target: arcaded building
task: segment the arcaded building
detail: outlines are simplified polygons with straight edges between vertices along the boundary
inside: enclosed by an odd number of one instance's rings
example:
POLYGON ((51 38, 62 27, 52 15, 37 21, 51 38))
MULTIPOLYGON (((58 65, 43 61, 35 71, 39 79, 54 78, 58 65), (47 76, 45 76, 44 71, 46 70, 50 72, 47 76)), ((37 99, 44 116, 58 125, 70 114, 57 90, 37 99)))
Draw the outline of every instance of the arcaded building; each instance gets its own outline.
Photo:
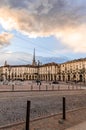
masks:
POLYGON ((3 81, 8 80, 33 80, 54 81, 66 81, 64 82, 71 81, 77 81, 86 82, 86 58, 80 59, 75 60, 66 62, 61 64, 53 63, 55 62, 44 64, 40 64, 39 60, 38 63, 36 62, 35 57, 35 48, 34 50, 33 59, 32 64, 22 65, 10 65, 6 63, 8 62, 5 62, 4 66, 1 66, 0 69, 0 80, 5 80, 3 81))
POLYGON ((3 80, 45 80, 50 81, 55 80, 59 80, 58 74, 59 68, 58 70, 59 65, 55 63, 47 63, 49 64, 39 65, 34 65, 36 66, 32 65, 13 65, 15 66, 11 65, 5 65, 0 67, 0 79, 3 80))
POLYGON ((60 73, 62 82, 63 81, 81 81, 85 82, 86 80, 86 58, 82 59, 79 59, 71 61, 70 61, 60 64, 60 68, 61 72, 60 73))

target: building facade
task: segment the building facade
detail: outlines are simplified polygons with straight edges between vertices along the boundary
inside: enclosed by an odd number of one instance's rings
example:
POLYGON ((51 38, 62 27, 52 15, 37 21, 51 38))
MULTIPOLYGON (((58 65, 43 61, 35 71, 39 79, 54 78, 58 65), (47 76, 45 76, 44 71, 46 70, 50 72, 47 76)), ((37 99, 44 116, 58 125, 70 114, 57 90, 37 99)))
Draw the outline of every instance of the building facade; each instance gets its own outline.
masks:
POLYGON ((86 58, 82 59, 78 59, 76 60, 70 61, 60 64, 54 63, 54 62, 41 65, 40 65, 39 61, 37 65, 37 62, 35 60, 35 51, 34 49, 34 54, 33 58, 32 65, 28 64, 29 65, 10 65, 6 63, 8 62, 5 62, 4 66, 1 66, 0 69, 0 78, 1 82, 3 79, 3 81, 7 80, 11 81, 9 80, 39 80, 43 81, 41 80, 48 81, 66 81, 64 82, 71 81, 75 81, 86 82, 86 58))
POLYGON ((60 68, 61 71, 60 72, 61 80, 64 81, 78 81, 85 82, 86 80, 86 58, 82 59, 79 59, 71 61, 61 64, 60 65, 61 70, 60 68))
POLYGON ((12 65, 8 65, 2 66, 0 68, 0 80, 45 80, 47 81, 58 80, 58 74, 59 68, 58 70, 59 65, 55 63, 47 63, 49 64, 39 65, 34 65, 36 66, 32 65, 14 65, 16 66, 12 65))

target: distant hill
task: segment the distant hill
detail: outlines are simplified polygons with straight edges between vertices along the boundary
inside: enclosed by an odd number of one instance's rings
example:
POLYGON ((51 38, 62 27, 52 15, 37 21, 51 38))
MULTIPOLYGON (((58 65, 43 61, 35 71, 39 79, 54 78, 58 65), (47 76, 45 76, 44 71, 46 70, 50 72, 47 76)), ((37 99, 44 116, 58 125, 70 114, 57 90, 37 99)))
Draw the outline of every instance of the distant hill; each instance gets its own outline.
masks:
MULTIPOLYGON (((6 60, 8 64, 15 65, 31 64, 32 64, 32 58, 33 58, 32 54, 20 52, 14 52, 12 53, 3 53, 0 57, 0 67, 2 65, 3 67, 5 60, 6 60)), ((36 56, 36 60, 38 63, 38 60, 43 64, 52 62, 61 63, 65 62, 69 60, 72 60, 67 57, 48 57, 36 56)))
POLYGON ((41 63, 42 61, 42 64, 53 62, 57 63, 61 63, 65 62, 69 60, 72 60, 67 57, 45 57, 39 56, 35 58, 40 61, 41 63))

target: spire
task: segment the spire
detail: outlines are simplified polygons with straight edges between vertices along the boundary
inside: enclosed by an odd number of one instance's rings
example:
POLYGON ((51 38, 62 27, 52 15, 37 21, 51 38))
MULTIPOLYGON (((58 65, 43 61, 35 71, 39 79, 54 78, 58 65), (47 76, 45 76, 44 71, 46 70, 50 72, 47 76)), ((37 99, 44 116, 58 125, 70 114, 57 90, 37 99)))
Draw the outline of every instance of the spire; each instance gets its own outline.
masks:
POLYGON ((34 63, 35 61, 35 47, 34 49, 33 60, 34 63))
POLYGON ((5 61, 4 64, 5 67, 7 65, 7 61, 5 61))
POLYGON ((32 65, 36 65, 35 56, 35 47, 34 49, 33 58, 32 65))

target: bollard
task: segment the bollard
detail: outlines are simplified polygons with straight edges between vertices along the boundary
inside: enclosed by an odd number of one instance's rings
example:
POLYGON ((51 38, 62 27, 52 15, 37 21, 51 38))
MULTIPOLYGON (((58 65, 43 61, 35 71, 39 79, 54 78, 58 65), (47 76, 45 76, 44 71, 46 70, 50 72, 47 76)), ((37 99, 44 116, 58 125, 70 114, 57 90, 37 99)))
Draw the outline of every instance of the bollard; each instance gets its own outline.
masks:
POLYGON ((26 130, 30 130, 30 127, 29 129, 30 125, 30 106, 31 102, 29 101, 27 101, 27 105, 26 116, 26 130))
POLYGON ((14 91, 14 84, 12 84, 12 91, 14 91))
POLYGON ((41 89, 40 88, 40 84, 39 87, 39 92, 41 89))
POLYGON ((48 89, 46 84, 46 86, 46 92, 48 89))
POLYGON ((33 90, 33 86, 31 84, 31 90, 33 90))
POLYGON ((80 88, 81 90, 81 86, 80 84, 80 88))
POLYGON ((74 89, 74 86, 72 84, 72 89, 74 89))
POLYGON ((60 90, 60 86, 58 86, 58 90, 60 90))
POLYGON ((77 84, 76 86, 76 91, 77 89, 77 84))
POLYGON ((52 91, 54 91, 54 84, 52 87, 52 91))
POLYGON ((63 97, 63 118, 65 121, 66 117, 66 113, 65 109, 66 105, 65 101, 65 97, 63 97))

